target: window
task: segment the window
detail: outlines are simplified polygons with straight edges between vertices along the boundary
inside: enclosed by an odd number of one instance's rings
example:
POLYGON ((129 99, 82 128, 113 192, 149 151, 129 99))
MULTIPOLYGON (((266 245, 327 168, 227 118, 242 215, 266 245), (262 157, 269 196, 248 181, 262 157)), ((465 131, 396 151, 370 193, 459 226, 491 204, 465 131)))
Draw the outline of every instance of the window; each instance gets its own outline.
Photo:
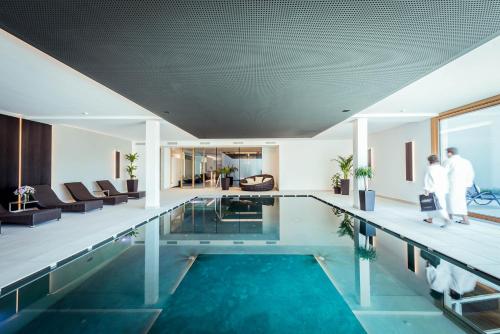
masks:
POLYGON ((181 168, 178 168, 176 163, 172 163, 172 185, 178 185, 183 188, 212 187, 216 186, 216 182, 219 175, 218 170, 223 167, 234 167, 235 169, 229 176, 231 186, 238 186, 241 179, 258 174, 262 174, 262 147, 231 147, 221 148, 201 147, 195 148, 189 147, 172 150, 172 161, 181 161, 181 168))
MULTIPOLYGON (((446 147, 456 147, 461 155, 472 163, 475 173, 475 188, 470 188, 468 196, 468 206, 471 216, 500 222, 500 103, 482 108, 469 108, 464 111, 458 111, 438 117, 437 122, 434 126, 434 135, 437 139, 433 138, 433 146, 444 162, 446 158, 446 147)), ((481 101, 477 103, 481 105, 481 101)))

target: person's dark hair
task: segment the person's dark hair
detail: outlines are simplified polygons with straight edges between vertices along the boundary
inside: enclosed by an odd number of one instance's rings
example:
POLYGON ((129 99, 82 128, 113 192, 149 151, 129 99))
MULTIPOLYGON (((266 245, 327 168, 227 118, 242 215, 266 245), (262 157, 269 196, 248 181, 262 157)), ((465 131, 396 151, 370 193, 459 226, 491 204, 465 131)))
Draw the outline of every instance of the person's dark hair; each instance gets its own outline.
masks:
POLYGON ((457 155, 458 153, 458 149, 455 147, 450 147, 446 149, 446 152, 451 154, 453 155, 457 155))
POLYGON ((430 164, 434 164, 439 162, 439 157, 438 159, 437 155, 429 155, 427 159, 430 164))

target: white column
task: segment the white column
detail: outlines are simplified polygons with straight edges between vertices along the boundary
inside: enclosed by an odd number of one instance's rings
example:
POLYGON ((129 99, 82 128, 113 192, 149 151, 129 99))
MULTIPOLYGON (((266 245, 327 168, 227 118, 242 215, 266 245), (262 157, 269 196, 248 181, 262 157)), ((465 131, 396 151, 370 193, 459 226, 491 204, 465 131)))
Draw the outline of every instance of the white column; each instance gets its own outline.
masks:
POLYGON ((159 217, 153 221, 149 222, 145 225, 145 262, 144 297, 144 303, 147 305, 155 304, 158 300, 159 296, 159 217))
POLYGON ((145 207, 160 207, 160 124, 159 120, 147 120, 146 123, 145 160, 146 194, 145 207))
MULTIPOLYGON (((366 118, 358 118, 353 121, 353 170, 359 167, 367 166, 368 162, 368 128, 367 130, 368 123, 366 118)), ((363 182, 361 179, 357 179, 353 176, 353 204, 355 208, 359 208, 359 189, 364 190, 363 182)))

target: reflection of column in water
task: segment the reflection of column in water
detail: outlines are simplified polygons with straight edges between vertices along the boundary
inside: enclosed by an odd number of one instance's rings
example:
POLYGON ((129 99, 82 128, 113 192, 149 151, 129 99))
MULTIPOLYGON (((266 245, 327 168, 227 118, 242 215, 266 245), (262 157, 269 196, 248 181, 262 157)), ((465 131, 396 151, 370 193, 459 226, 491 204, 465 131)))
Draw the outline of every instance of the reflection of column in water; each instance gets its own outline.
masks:
POLYGON ((358 219, 354 219, 354 241, 355 273, 355 277, 356 291, 359 297, 359 304, 363 307, 367 307, 371 305, 371 294, 370 271, 370 260, 366 259, 362 259, 357 253, 358 247, 364 247, 367 236, 362 235, 360 232, 360 222, 358 219))
POLYGON ((280 222, 279 209, 279 197, 275 197, 273 205, 262 205, 263 232, 263 234, 271 236, 273 240, 275 239, 279 239, 279 231, 280 227, 279 220, 280 222))
POLYGON ((144 303, 147 305, 155 304, 158 300, 159 296, 159 220, 158 218, 150 222, 145 225, 145 269, 144 292, 144 303))

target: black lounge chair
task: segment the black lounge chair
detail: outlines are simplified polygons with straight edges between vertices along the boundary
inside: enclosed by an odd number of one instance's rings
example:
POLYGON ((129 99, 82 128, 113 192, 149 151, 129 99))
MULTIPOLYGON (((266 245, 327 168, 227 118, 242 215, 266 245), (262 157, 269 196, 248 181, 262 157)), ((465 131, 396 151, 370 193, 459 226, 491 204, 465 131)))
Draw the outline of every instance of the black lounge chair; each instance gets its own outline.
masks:
POLYGON ((64 184, 74 199, 78 201, 93 201, 102 200, 105 205, 114 205, 122 203, 126 203, 128 201, 128 197, 126 195, 110 196, 99 197, 93 196, 87 188, 80 182, 72 182, 70 183, 64 183, 64 184))
POLYGON ((479 187, 474 183, 473 186, 468 189, 467 194, 467 203, 468 205, 472 203, 473 202, 479 205, 487 205, 494 201, 500 206, 500 199, 493 192, 489 191, 480 191, 479 187))
POLYGON ((99 180, 101 181, 96 181, 96 182, 101 189, 105 191, 108 191, 110 196, 114 196, 125 195, 129 197, 129 198, 133 198, 137 199, 145 197, 146 193, 145 191, 129 192, 125 192, 123 193, 119 192, 109 180, 99 180))
POLYGON ((61 209, 57 208, 53 209, 35 209, 17 212, 10 212, 0 205, 0 222, 8 224, 19 224, 28 225, 33 228, 36 224, 45 222, 57 219, 58 221, 61 217, 61 209))
POLYGON ((35 190, 34 197, 38 202, 38 206, 42 208, 60 208, 64 212, 80 212, 84 213, 92 210, 99 209, 103 208, 103 200, 79 201, 69 203, 61 201, 54 192, 49 185, 35 185, 34 188, 35 190))
POLYGON ((272 175, 266 174, 260 174, 262 175, 257 175, 245 178, 241 180, 240 181, 240 187, 242 191, 268 191, 273 190, 274 186, 274 178, 272 175), (261 178, 261 182, 255 183, 256 182, 256 178, 261 178), (247 181, 249 180, 253 181, 251 182, 247 181))

